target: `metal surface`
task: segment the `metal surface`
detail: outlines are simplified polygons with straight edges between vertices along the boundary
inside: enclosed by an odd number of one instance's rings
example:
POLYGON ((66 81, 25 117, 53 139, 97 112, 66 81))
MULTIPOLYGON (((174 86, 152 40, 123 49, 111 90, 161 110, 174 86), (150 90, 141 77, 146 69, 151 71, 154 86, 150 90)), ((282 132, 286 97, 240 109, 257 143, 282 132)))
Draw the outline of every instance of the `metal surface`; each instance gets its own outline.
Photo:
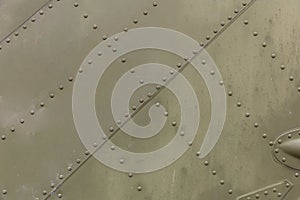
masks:
POLYGON ((238 0, 223 1, 219 0, 182 1, 166 0, 153 2, 148 0, 130 1, 119 0, 107 1, 87 0, 83 1, 55 0, 49 2, 35 13, 46 1, 35 1, 15 0, 11 1, 0 1, 1 44, 0 59, 0 128, 1 132, 0 151, 0 200, 92 199, 132 200, 139 199, 151 200, 248 199, 279 199, 296 200, 300 198, 298 135, 286 131, 298 130, 300 112, 299 101, 300 95, 299 44, 300 38, 299 15, 300 1, 259 0, 243 2, 238 0), (177 147, 147 160, 146 155, 164 148, 176 139, 177 147), (194 41, 175 39, 169 34, 150 32, 158 29, 169 30, 186 36, 194 41), (221 117, 226 115, 224 126, 220 123, 214 124, 221 117), (97 122, 103 133, 96 130, 91 121, 97 122), (134 35, 137 30, 143 30, 141 35, 134 35), (136 160, 132 159, 135 155, 144 155, 136 160), (118 119, 123 115, 131 120, 118 119), (100 77, 96 70, 103 70, 100 77), (122 154, 120 149, 131 154, 122 154), (223 98, 224 87, 227 97, 223 98), (85 116, 92 113, 93 118, 85 116))

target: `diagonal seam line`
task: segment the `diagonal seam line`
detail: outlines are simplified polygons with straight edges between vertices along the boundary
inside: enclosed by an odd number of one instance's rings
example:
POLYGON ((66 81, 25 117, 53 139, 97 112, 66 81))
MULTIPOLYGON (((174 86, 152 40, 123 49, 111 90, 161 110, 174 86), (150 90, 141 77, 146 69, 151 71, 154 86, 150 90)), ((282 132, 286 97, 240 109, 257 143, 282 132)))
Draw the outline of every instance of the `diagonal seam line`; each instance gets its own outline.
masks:
MULTIPOLYGON (((235 15, 231 21, 230 21, 217 33, 201 48, 199 52, 193 56, 190 60, 186 61, 184 64, 178 71, 179 72, 183 71, 191 62, 196 57, 201 54, 202 51, 206 48, 214 41, 226 30, 243 14, 258 0, 251 0, 239 13, 235 15)), ((116 135, 119 130, 129 121, 129 119, 126 121, 120 126, 116 128, 116 130, 110 135, 107 138, 103 143, 92 152, 74 169, 54 188, 45 196, 43 200, 46 200, 50 198, 54 192, 58 189, 76 172, 90 159, 93 155, 94 154, 106 144, 106 142, 116 135)), ((167 87, 164 87, 159 90, 155 93, 140 106, 130 115, 131 117, 132 118, 154 98, 162 91, 167 87)), ((167 81, 166 85, 173 79, 176 77, 176 73, 171 79, 167 81)))
POLYGON ((25 19, 22 23, 18 25, 10 32, 3 37, 0 41, 0 43, 2 43, 8 38, 21 27, 29 20, 35 15, 43 8, 49 3, 53 1, 54 0, 49 0, 47 1, 38 9, 31 15, 25 19))

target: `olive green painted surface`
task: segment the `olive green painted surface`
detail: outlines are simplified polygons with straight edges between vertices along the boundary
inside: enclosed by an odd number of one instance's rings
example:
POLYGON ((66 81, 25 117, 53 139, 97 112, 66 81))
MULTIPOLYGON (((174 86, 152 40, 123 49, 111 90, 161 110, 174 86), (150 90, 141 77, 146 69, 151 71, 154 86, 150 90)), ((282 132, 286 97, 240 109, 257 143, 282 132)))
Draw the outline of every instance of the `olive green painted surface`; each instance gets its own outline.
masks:
MULTIPOLYGON (((84 58, 103 38, 130 28, 149 26, 171 28, 186 34, 201 43, 206 41, 206 36, 214 37, 213 29, 221 30, 220 21, 229 22, 227 16, 235 16, 234 10, 243 8, 242 2, 237 0, 223 1, 219 0, 183 1, 166 0, 159 2, 156 8, 150 0, 128 1, 121 0, 105 1, 86 0, 78 1, 79 7, 74 6, 74 0, 52 1, 52 8, 43 8, 44 14, 35 16, 36 22, 26 22, 27 28, 18 30, 20 36, 11 38, 11 43, 1 44, 0 59, 1 72, 0 77, 0 125, 1 135, 5 135, 6 139, 0 141, 0 191, 7 190, 7 194, 1 194, 0 199, 9 200, 46 199, 49 195, 43 195, 43 191, 52 192, 48 199, 59 199, 60 193, 65 200, 101 199, 116 200, 198 200, 235 199, 240 196, 288 179, 294 186, 283 199, 296 200, 300 197, 300 180, 295 175, 297 171, 286 167, 275 161, 272 155, 273 148, 268 144, 285 132, 298 126, 300 111, 299 103, 300 94, 297 90, 300 85, 299 54, 299 0, 258 0, 215 40, 206 48, 221 72, 227 92, 232 91, 232 95, 227 98, 227 117, 221 137, 214 149, 205 159, 199 159, 196 155, 203 141, 210 119, 210 100, 207 88, 203 80, 189 64, 182 73, 190 82, 198 97, 201 110, 200 126, 193 144, 183 156, 171 165, 161 170, 145 174, 135 174, 131 177, 127 174, 109 168, 92 157, 88 157, 75 129, 72 113, 72 88, 75 76, 84 58), (57 191, 50 187, 52 183, 61 184, 57 191), (73 171, 68 173, 67 166, 72 166, 73 171), (262 42, 266 42, 267 46, 262 48, 262 42), (276 53, 276 58, 271 57, 271 53, 276 53), (54 93, 54 98, 50 98, 49 93, 54 93), (281 64, 285 64, 285 70, 281 69, 281 64), (93 24, 97 24, 97 29, 93 29, 93 24), (147 15, 142 14, 144 10, 148 11, 147 15), (40 102, 44 102, 45 106, 41 107, 40 102), (248 20, 248 24, 244 25, 244 20, 248 20), (253 36, 253 32, 257 32, 258 36, 253 36), (250 117, 245 117, 246 113, 250 113, 250 117), (138 20, 137 24, 133 23, 134 19, 138 20), (32 109, 35 115, 29 114, 32 109), (11 133, 11 127, 16 129, 11 133), (20 119, 25 121, 22 125, 20 119), (293 76, 293 81, 288 80, 293 76)), ((176 55, 158 50, 142 50, 125 54, 126 62, 122 63, 121 58, 113 62, 98 85, 96 96, 96 109, 100 123, 109 135, 109 127, 114 125, 110 107, 110 96, 114 85, 120 76, 134 66, 149 62, 163 63, 175 69, 178 62, 185 62, 176 55)), ((176 127, 171 126, 172 121, 180 122, 180 111, 178 102, 173 94, 168 90, 164 90, 133 118, 138 124, 144 125, 149 123, 148 108, 159 101, 170 113, 165 128, 155 137, 144 140, 135 139, 126 135, 118 130, 112 140, 117 145, 132 152, 147 152, 162 147, 170 141, 176 132, 176 127)), ((156 90, 153 84, 138 89, 131 98, 130 107, 137 105, 140 98, 146 98, 147 92, 156 90)), ((12 10, 8 16, 20 16, 12 10)), ((7 27, 14 27, 13 23, 8 23, 7 27)), ((269 199, 261 195, 260 199, 269 199)))

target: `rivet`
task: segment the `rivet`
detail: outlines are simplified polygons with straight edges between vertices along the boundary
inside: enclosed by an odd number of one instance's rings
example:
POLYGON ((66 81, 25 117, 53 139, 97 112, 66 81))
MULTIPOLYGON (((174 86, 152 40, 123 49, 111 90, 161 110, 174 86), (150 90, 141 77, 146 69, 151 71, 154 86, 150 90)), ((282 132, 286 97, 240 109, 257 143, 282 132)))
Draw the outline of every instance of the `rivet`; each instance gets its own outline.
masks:
POLYGON ((102 40, 106 40, 107 38, 106 34, 105 36, 104 34, 102 37, 102 40))
POLYGON ((88 18, 88 14, 86 12, 83 16, 84 18, 88 18))
POLYGON ((181 63, 177 63, 177 67, 179 68, 183 65, 181 63))
POLYGON ((285 65, 281 65, 280 69, 281 67, 281 70, 284 70, 285 69, 285 65))
POLYGON ((260 125, 258 123, 254 123, 254 127, 256 128, 260 125))
POLYGON ((279 153, 279 149, 277 147, 274 151, 275 153, 279 153))
POLYGON ((120 164, 124 164, 125 160, 124 162, 124 159, 120 159, 119 163, 120 161, 120 164))
POLYGON ((118 50, 115 48, 113 48, 112 51, 115 52, 118 50))
POLYGON ((77 159, 76 162, 77 163, 79 164, 81 161, 80 159, 77 159))
POLYGON ((95 148, 99 145, 96 143, 94 143, 93 146, 95 148))
POLYGON ((220 24, 221 26, 225 26, 225 22, 223 20, 220 24))
POLYGON ((15 131, 15 127, 13 125, 10 129, 11 132, 14 132, 15 131))
POLYGON ((74 4, 74 7, 78 7, 79 5, 76 1, 74 4))
POLYGON ((111 150, 115 150, 115 146, 113 145, 109 148, 111 148, 111 150))
POLYGON ((140 101, 138 102, 143 103, 144 101, 144 99, 142 98, 138 100, 140 101))
POLYGON ((132 110, 136 110, 138 108, 135 106, 136 105, 132 106, 132 110))
POLYGON ((207 161, 205 161, 204 164, 206 166, 208 166, 209 162, 207 161))
POLYGON ((2 140, 5 140, 6 138, 5 134, 4 136, 3 134, 1 137, 2 140))
POLYGON ((232 20, 232 16, 228 16, 227 18, 228 20, 232 20))
POLYGON ((215 73, 215 71, 213 70, 209 73, 212 75, 216 74, 215 73))
POLYGON ((295 177, 299 177, 299 173, 297 173, 299 172, 295 173, 295 177))
POLYGON ((233 192, 233 190, 231 189, 227 191, 229 192, 227 193, 232 194, 233 192))
POLYGON ((266 191, 268 190, 264 191, 264 195, 268 195, 268 191, 266 191))
POLYGON ((27 29, 27 25, 23 25, 23 29, 27 29))
POLYGON ((118 41, 119 39, 116 35, 114 38, 115 41, 118 41))
POLYGON ((72 166, 68 166, 67 170, 70 171, 72 171, 72 166))
POLYGON ((44 102, 40 102, 40 106, 43 107, 45 106, 45 103, 44 102))
POLYGON ((47 6, 51 9, 53 6, 54 5, 50 4, 47 6))
POLYGON ((247 2, 243 2, 242 5, 245 6, 247 5, 247 2))
POLYGON ((93 25, 93 29, 97 29, 98 26, 95 24, 93 25))
POLYGON ((6 41, 8 43, 10 43, 10 38, 7 38, 6 41))
POLYGON ((269 143, 269 146, 273 146, 274 144, 273 140, 272 142, 271 140, 269 143))
POLYGON ((176 126, 177 123, 174 121, 172 122, 172 126, 176 126))
POLYGON ((193 141, 189 141, 188 144, 190 146, 192 146, 193 143, 191 142, 193 141))
POLYGON ((103 55, 101 54, 103 53, 99 51, 97 54, 99 56, 103 55))
POLYGON ((164 77, 162 79, 164 82, 168 80, 166 79, 168 78, 164 77))
POLYGON ((196 151, 196 156, 200 156, 200 151, 198 151, 197 153, 196 151))
MULTIPOLYGON (((106 134, 105 136, 104 134, 102 137, 103 140, 106 140, 107 138, 106 134)), ((128 115, 129 117, 129 114, 128 115)), ((126 118, 126 115, 125 116, 126 118)))
POLYGON ((146 11, 145 9, 143 12, 144 15, 147 15, 148 13, 147 9, 146 11))
POLYGON ((217 173, 214 169, 212 172, 212 175, 216 175, 217 173))
POLYGON ((286 158, 284 156, 282 159, 282 162, 286 162, 286 158))
POLYGON ((153 6, 155 7, 159 4, 157 2, 153 2, 153 6))
POLYGON ((261 195, 257 194, 255 195, 256 199, 259 199, 260 196, 261 195))
POLYGON ((54 96, 54 93, 51 93, 49 94, 50 98, 54 98, 55 94, 54 96))
POLYGON ((18 31, 17 33, 16 31, 14 35, 17 37, 19 35, 18 31))
POLYGON ((90 154, 88 150, 87 149, 84 153, 85 155, 89 155, 90 154))
POLYGON ((234 13, 238 14, 236 13, 239 13, 239 11, 240 10, 236 9, 235 8, 234 13))
POLYGON ((232 96, 233 94, 232 90, 231 92, 230 90, 228 93, 229 96, 232 96))
POLYGON ((237 102, 237 106, 240 107, 241 107, 242 103, 241 105, 241 102, 237 102))
POLYGON ((205 45, 203 44, 205 43, 201 42, 198 44, 202 47, 205 45))
POLYGON ((206 60, 204 59, 200 62, 204 65, 206 64, 206 60))
POLYGON ((280 138, 278 141, 278 144, 281 144, 282 142, 282 140, 280 138))
POLYGON ((250 113, 247 112, 245 115, 246 117, 250 117, 250 113))
POLYGON ((7 194, 7 190, 5 189, 3 189, 2 192, 3 195, 6 195, 7 194))
POLYGON ((60 193, 56 196, 58 196, 58 198, 62 198, 62 194, 60 193))
POLYGON ((266 47, 267 45, 266 41, 265 43, 264 41, 262 44, 262 47, 266 47))
POLYGON ((43 9, 42 11, 41 9, 39 12, 40 15, 43 15, 44 13, 43 9))
POLYGON ((292 138, 292 134, 288 134, 288 138, 291 139, 292 138))
POLYGON ((267 138, 267 134, 263 134, 262 138, 263 136, 263 138, 267 138))
POLYGON ((61 173, 59 176, 59 179, 63 179, 64 177, 61 173))
POLYGON ((152 93, 150 91, 147 95, 149 98, 152 97, 152 93))
POLYGON ((253 31, 253 36, 257 36, 258 34, 259 33, 255 31, 254 33, 253 31))
POLYGON ((20 119, 20 123, 22 124, 26 121, 23 119, 24 118, 20 119))
POLYGON ((273 188, 273 190, 272 190, 274 193, 277 192, 277 188, 273 188))
POLYGON ((214 29, 213 32, 213 33, 217 33, 218 31, 218 29, 214 29))
POLYGON ((55 183, 53 182, 51 182, 50 187, 53 188, 55 187, 55 183))
POLYGON ((220 86, 224 85, 224 81, 220 80, 222 81, 219 81, 219 85, 222 85, 220 86))
POLYGON ((300 87, 297 88, 298 92, 300 92, 300 87))
POLYGON ((289 78, 290 81, 293 81, 294 79, 293 75, 292 77, 291 75, 289 78))
POLYGON ((83 69, 81 68, 79 68, 78 72, 81 73, 83 72, 83 69))
POLYGON ((137 18, 136 20, 135 18, 133 21, 134 24, 137 24, 138 22, 137 18))
POLYGON ((188 61, 189 57, 185 56, 184 57, 183 59, 186 61, 188 61))
POLYGON ((31 110, 30 113, 32 115, 36 114, 35 113, 34 110, 31 110))
POLYGON ((45 189, 43 192, 43 195, 46 195, 47 193, 47 191, 45 189))
POLYGON ((286 183, 286 187, 289 188, 290 186, 290 184, 288 183, 286 183))
POLYGON ((113 132, 114 130, 113 126, 112 128, 111 126, 109 129, 110 132, 113 132))
POLYGON ((138 191, 142 191, 142 186, 138 186, 137 189, 138 191))
POLYGON ((125 31, 123 32, 127 32, 128 30, 128 28, 126 26, 123 30, 125 31))
POLYGON ((164 112, 164 116, 168 117, 166 116, 168 116, 168 112, 166 112, 168 111, 164 112))
POLYGON ((130 71, 131 73, 135 73, 135 69, 133 67, 130 71))
POLYGON ((126 58, 122 58, 121 61, 123 63, 127 62, 126 61, 126 58))
POLYGON ((180 134, 182 136, 186 135, 185 134, 184 131, 181 131, 180 134))
POLYGON ((272 58, 275 58, 276 56, 275 52, 274 54, 273 52, 271 55, 272 58))
POLYGON ((62 84, 60 84, 59 87, 60 90, 63 90, 64 88, 62 84))
POLYGON ((210 40, 210 36, 206 36, 206 40, 210 40))
POLYGON ((161 85, 156 85, 156 89, 158 90, 161 89, 161 85))
POLYGON ((277 196, 280 197, 282 196, 282 193, 278 193, 277 196))
POLYGON ((111 43, 107 43, 107 47, 109 48, 113 45, 111 43))
POLYGON ((220 183, 222 185, 224 185, 225 182, 223 181, 225 180, 221 180, 220 183))
POLYGON ((36 18, 31 18, 31 21, 34 22, 36 21, 36 18))
POLYGON ((68 79, 71 83, 73 81, 73 77, 69 77, 68 79))

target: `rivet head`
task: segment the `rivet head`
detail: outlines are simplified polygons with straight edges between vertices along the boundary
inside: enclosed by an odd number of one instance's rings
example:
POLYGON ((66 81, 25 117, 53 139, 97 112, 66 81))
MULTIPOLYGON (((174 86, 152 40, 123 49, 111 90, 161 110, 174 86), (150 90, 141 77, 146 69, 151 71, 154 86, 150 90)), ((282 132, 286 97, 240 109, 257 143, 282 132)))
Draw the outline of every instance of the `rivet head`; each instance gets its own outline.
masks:
POLYGON ((282 196, 282 193, 277 193, 277 196, 280 197, 282 196))
POLYGON ((276 58, 276 54, 274 53, 272 53, 271 56, 272 58, 276 58))
POLYGON ((224 185, 225 181, 223 180, 221 180, 220 183, 222 185, 224 185))
POLYGON ((225 22, 223 20, 220 24, 221 26, 225 26, 225 22))
POLYGON ((282 142, 282 140, 280 138, 278 141, 278 144, 281 144, 282 142))
POLYGON ((120 164, 124 164, 125 160, 124 159, 120 159, 119 163, 120 161, 120 164))
POLYGON ((214 169, 212 172, 212 175, 216 175, 217 173, 214 169))
POLYGON ((267 138, 267 134, 263 134, 262 136, 263 138, 267 138))
POLYGON ((253 32, 253 36, 258 36, 258 32, 254 31, 256 32, 253 32))
POLYGON ((290 81, 293 81, 294 79, 293 75, 292 77, 291 75, 289 78, 290 81))
POLYGON ((20 119, 20 123, 22 124, 26 121, 23 119, 24 118, 20 119))
POLYGON ((77 163, 79 164, 81 161, 80 159, 77 159, 76 162, 77 163))
POLYGON ((7 194, 7 190, 5 189, 3 189, 2 192, 3 195, 6 195, 7 194))
POLYGON ((62 194, 60 193, 56 196, 58 196, 58 198, 62 198, 62 194))
POLYGON ((111 147, 111 150, 115 150, 115 146, 113 144, 111 147))
POLYGON ((70 171, 72 171, 72 166, 68 166, 67 170, 70 171))
POLYGON ((227 191, 229 192, 227 193, 232 194, 233 192, 233 190, 231 189, 227 191))
POLYGON ((247 112, 245 115, 246 117, 250 117, 250 113, 247 112))
POLYGON ((181 63, 177 63, 177 67, 179 68, 183 65, 181 63))
POLYGON ((63 179, 64 177, 61 173, 59 176, 59 179, 63 179))
POLYGON ((86 12, 83 16, 84 18, 88 18, 88 14, 86 12))
POLYGON ((79 5, 76 1, 74 4, 74 7, 78 7, 79 5))
POLYGON ((299 173, 297 173, 299 172, 295 173, 295 177, 299 177, 299 173))
POLYGON ((230 90, 228 93, 229 96, 232 96, 233 94, 232 90, 231 92, 230 90))
POLYGON ((153 6, 155 7, 159 4, 157 2, 153 2, 153 6))
POLYGON ((247 25, 248 25, 249 21, 248 20, 244 20, 244 24, 247 25))
POLYGON ((36 18, 33 17, 32 19, 31 17, 31 21, 34 22, 36 21, 36 18))
POLYGON ((206 36, 206 40, 210 40, 210 36, 206 36))
POLYGON ((15 132, 15 127, 13 125, 10 129, 11 132, 15 132))
POLYGON ((60 90, 63 90, 64 88, 62 84, 60 84, 59 87, 60 90))
POLYGON ((138 22, 137 18, 136 20, 135 18, 133 21, 134 24, 137 24, 138 22))
POLYGON ((243 2, 242 5, 245 6, 247 5, 247 2, 243 2))
POLYGON ((51 188, 54 188, 55 187, 55 183, 53 182, 51 182, 50 185, 51 188))
POLYGON ((27 29, 27 25, 23 25, 23 27, 22 25, 23 29, 27 29))
POLYGON ((126 26, 123 30, 125 31, 123 32, 127 32, 128 30, 128 28, 126 26))
POLYGON ((9 39, 11 38, 7 38, 6 41, 8 43, 10 43, 11 40, 9 39))
POLYGON ((257 199, 261 196, 258 194, 255 195, 256 199, 257 199))
POLYGON ((44 102, 40 102, 40 106, 43 107, 45 106, 45 103, 44 102))
POLYGON ((241 105, 241 102, 237 102, 237 106, 240 107, 241 107, 242 103, 241 105))
POLYGON ((54 93, 50 93, 49 96, 50 98, 54 98, 55 94, 54 96, 54 93))
POLYGON ((98 27, 95 23, 93 26, 93 29, 97 29, 98 27))
POLYGON ((297 88, 298 92, 300 92, 300 87, 297 88))
POLYGON ((176 126, 177 123, 174 121, 172 122, 172 126, 176 126))
POLYGON ((143 12, 144 15, 147 15, 148 13, 147 9, 146 11, 145 9, 143 12))
POLYGON ((274 144, 273 140, 272 142, 271 140, 269 143, 269 146, 273 146, 274 144))
POLYGON ((284 156, 282 159, 282 162, 286 162, 286 158, 284 156))
POLYGON ((142 186, 138 186, 137 189, 138 191, 142 191, 142 186))
POLYGON ((279 149, 277 147, 274 151, 275 153, 279 153, 279 149))
POLYGON ((69 77, 68 79, 71 83, 73 81, 73 77, 69 77))
POLYGON ((39 12, 40 15, 43 15, 44 13, 43 9, 42 11, 41 9, 39 12))
POLYGON ((4 136, 3 134, 1 137, 2 140, 5 140, 6 138, 5 134, 4 136))
POLYGON ((31 110, 30 113, 32 115, 36 114, 35 113, 34 110, 31 110))
POLYGON ((268 191, 266 191, 268 190, 264 191, 264 195, 268 195, 268 191))
POLYGON ((54 5, 50 4, 47 6, 51 9, 53 6, 54 5))
POLYGON ((277 188, 273 188, 273 190, 272 190, 274 193, 277 192, 277 188))
POLYGON ((260 125, 258 123, 254 123, 254 127, 256 128, 260 125))
POLYGON ((285 69, 285 65, 281 65, 280 67, 282 71, 283 70, 285 69))
POLYGON ((123 63, 127 62, 126 61, 126 58, 122 58, 121 61, 123 63))
POLYGON ((213 32, 213 33, 217 33, 218 31, 218 29, 214 29, 213 32))
POLYGON ((288 138, 291 139, 292 138, 292 134, 288 134, 288 138))
POLYGON ((235 8, 234 13, 238 14, 236 13, 239 13, 239 11, 240 10, 236 9, 235 8))
POLYGON ((45 189, 43 192, 43 195, 46 195, 47 193, 47 191, 45 189))
POLYGON ((204 161, 204 165, 207 166, 208 166, 209 162, 208 161, 204 161))
POLYGON ((227 18, 228 20, 232 20, 232 16, 228 16, 227 18))

